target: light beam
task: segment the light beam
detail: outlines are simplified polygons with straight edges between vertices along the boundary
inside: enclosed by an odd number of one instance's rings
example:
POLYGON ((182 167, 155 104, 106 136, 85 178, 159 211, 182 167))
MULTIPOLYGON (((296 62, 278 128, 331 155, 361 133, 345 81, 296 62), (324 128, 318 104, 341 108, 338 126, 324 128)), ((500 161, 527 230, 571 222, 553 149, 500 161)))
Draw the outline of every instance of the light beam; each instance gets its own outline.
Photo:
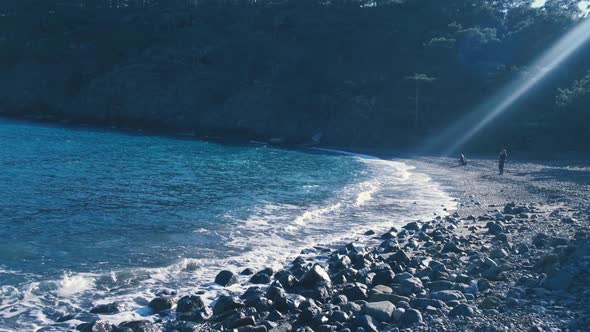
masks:
POLYGON ((501 90, 489 100, 474 111, 465 116, 454 125, 447 129, 439 136, 426 145, 427 149, 437 146, 442 142, 448 142, 451 138, 454 142, 444 155, 450 155, 463 146, 473 137, 507 110, 516 102, 573 54, 582 46, 590 40, 590 18, 582 20, 547 51, 530 67, 536 71, 529 75, 523 75, 501 90))

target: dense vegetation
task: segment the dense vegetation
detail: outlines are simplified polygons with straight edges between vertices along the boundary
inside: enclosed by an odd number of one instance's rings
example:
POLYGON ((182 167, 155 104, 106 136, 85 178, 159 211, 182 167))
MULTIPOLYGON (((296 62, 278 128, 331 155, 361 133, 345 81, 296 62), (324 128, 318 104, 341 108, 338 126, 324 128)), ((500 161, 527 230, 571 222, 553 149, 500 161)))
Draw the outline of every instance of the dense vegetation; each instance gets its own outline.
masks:
MULTIPOLYGON (((246 139, 280 138, 292 143, 308 142, 315 134, 324 144, 363 147, 414 147, 482 103, 517 76, 539 70, 529 65, 582 18, 576 0, 548 0, 543 8, 531 8, 531 0, 329 0, 208 0, 0 0, 0 114, 46 119, 164 130, 246 139)), ((491 151, 506 143, 517 149, 589 149, 590 47, 585 47, 515 106, 514 110, 472 141, 470 148, 491 151)))

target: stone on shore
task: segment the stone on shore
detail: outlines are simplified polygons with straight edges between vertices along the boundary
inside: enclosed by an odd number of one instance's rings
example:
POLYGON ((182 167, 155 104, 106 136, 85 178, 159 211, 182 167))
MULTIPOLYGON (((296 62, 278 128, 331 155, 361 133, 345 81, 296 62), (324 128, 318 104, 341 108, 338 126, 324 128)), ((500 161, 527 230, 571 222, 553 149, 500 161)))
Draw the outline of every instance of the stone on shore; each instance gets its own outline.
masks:
POLYGON ((161 330, 152 323, 148 321, 143 320, 139 320, 137 321, 130 321, 121 323, 118 327, 117 331, 126 331, 141 332, 158 332, 161 330))
POLYGON ((470 317, 474 316, 474 309, 470 306, 466 304, 460 304, 456 306, 449 312, 449 317, 455 317, 459 316, 470 317))
POLYGON ((246 326, 254 326, 256 325, 256 321, 254 317, 252 316, 248 316, 248 317, 237 319, 231 322, 229 326, 232 329, 234 329, 246 326))
POLYGON ((375 319, 380 322, 386 322, 390 321, 394 310, 395 310, 395 306, 391 302, 387 301, 382 301, 380 302, 373 302, 367 303, 364 309, 365 314, 369 315, 375 319))
POLYGON ((372 317, 368 315, 363 315, 358 317, 355 321, 355 325, 360 328, 363 328, 365 332, 378 332, 379 330, 378 325, 379 327, 379 323, 372 317))
POLYGON ((396 294, 376 293, 372 293, 368 299, 368 302, 373 302, 388 301, 396 305, 397 305, 398 302, 402 301, 409 302, 410 300, 408 297, 402 296, 396 294))
POLYGON ((165 310, 171 309, 173 304, 173 301, 171 297, 157 297, 150 301, 148 305, 155 313, 158 313, 165 310))
POLYGON ((213 314, 217 315, 227 311, 229 310, 236 309, 244 307, 244 304, 237 299, 231 296, 221 295, 213 307, 213 314))
POLYGON ((215 278, 215 283, 216 283, 224 287, 230 286, 237 283, 238 281, 236 276, 233 272, 225 270, 220 272, 219 272, 215 278))
POLYGON ((267 284, 271 282, 271 277, 267 274, 262 271, 255 274, 255 275, 251 277, 250 282, 254 284, 267 284))
POLYGON ((81 332, 113 332, 117 330, 116 326, 115 326, 108 322, 99 320, 97 320, 87 323, 83 323, 77 326, 77 330, 81 332))
POLYGON ((185 296, 179 299, 177 303, 177 307, 175 311, 184 313, 189 312, 193 312, 198 310, 204 307, 204 303, 202 299, 198 296, 192 295, 188 296, 185 296))
POLYGON ((340 294, 345 295, 349 301, 367 300, 367 287, 365 284, 359 283, 351 283, 353 284, 348 284, 343 287, 340 291, 340 294))
POLYGON ((321 283, 325 283, 330 284, 331 282, 330 276, 328 274, 320 265, 314 265, 311 269, 304 274, 299 283, 303 287, 311 288, 320 285, 321 283))
POLYGON ((111 315, 119 313, 121 310, 121 304, 117 302, 114 302, 106 304, 98 305, 91 309, 90 313, 106 315, 111 315))
POLYGON ((455 290, 443 290, 441 291, 435 292, 431 294, 431 298, 435 299, 440 300, 446 303, 452 301, 458 301, 465 300, 465 296, 459 291, 455 290))
POLYGON ((420 279, 413 277, 412 277, 402 281, 400 285, 399 292, 402 295, 410 295, 419 292, 423 289, 423 285, 420 279))
POLYGON ((250 268, 245 268, 247 269, 242 270, 242 272, 240 272, 240 275, 251 275, 255 274, 255 271, 254 270, 250 268))
POLYGON ((407 326, 411 326, 415 324, 420 323, 423 321, 422 316, 420 312, 414 309, 407 309, 402 315, 399 321, 402 325, 407 326))

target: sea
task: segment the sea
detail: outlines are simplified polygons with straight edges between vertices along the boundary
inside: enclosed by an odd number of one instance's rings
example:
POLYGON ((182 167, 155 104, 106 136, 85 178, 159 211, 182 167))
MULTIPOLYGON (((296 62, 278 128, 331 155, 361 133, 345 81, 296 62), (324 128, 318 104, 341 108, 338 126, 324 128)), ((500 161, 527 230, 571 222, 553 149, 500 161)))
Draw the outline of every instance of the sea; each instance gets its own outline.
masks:
POLYGON ((227 144, 198 140, 192 137, 165 137, 132 132, 37 124, 0 119, 0 331, 66 331, 95 317, 87 312, 96 305, 117 302, 125 309, 119 314, 99 317, 114 323, 138 319, 155 320, 146 303, 159 294, 199 294, 209 303, 219 295, 245 286, 237 285, 225 289, 213 283, 215 275, 223 269, 238 273, 244 269, 281 268, 300 255, 317 255, 317 248, 330 248, 352 241, 362 244, 370 239, 363 235, 366 230, 383 231, 416 220, 428 220, 453 208, 457 203, 425 171, 415 167, 409 159, 384 159, 337 150, 304 148, 300 149, 274 148, 263 143, 227 144))

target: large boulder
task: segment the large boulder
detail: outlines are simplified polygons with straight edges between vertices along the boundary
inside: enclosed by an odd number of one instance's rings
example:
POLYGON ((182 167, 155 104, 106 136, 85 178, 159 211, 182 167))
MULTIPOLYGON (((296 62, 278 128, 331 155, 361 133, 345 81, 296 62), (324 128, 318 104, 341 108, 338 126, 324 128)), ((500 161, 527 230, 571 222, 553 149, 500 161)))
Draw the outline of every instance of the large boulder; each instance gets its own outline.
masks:
POLYGON ((250 282, 254 284, 267 284, 271 282, 271 278, 268 274, 261 271, 261 272, 256 273, 255 275, 251 277, 250 282))
POLYGON ((379 302, 373 302, 367 303, 364 309, 364 313, 372 317, 380 322, 389 322, 391 319, 394 309, 395 311, 395 307, 392 302, 386 301, 379 302))
POLYGON ((82 332, 112 332, 116 331, 116 326, 115 326, 108 322, 98 320, 87 323, 84 323, 77 326, 77 330, 81 331, 82 332))
POLYGON ((413 277, 409 278, 402 281, 399 288, 399 293, 402 295, 410 295, 418 292, 422 290, 423 289, 423 285, 420 279, 413 277))
POLYGON ((368 297, 368 302, 375 302, 388 301, 392 303, 397 305, 398 302, 403 301, 408 302, 411 300, 407 297, 402 296, 395 294, 377 293, 373 293, 368 297))
POLYGON ((173 304, 172 298, 168 297, 158 297, 153 299, 153 300, 149 302, 148 307, 149 307, 156 313, 166 310, 171 309, 173 304))
POLYGON ((352 284, 347 284, 340 290, 340 294, 345 295, 349 301, 367 300, 367 286, 361 283, 350 283, 352 284))
POLYGON ((244 307, 244 304, 238 300, 238 299, 231 296, 222 295, 218 299, 213 307, 213 314, 217 315, 227 311, 229 310, 236 309, 244 307))
POLYGON ((315 265, 303 275, 299 283, 302 286, 308 288, 312 288, 324 283, 330 284, 331 282, 330 276, 328 274, 320 265, 315 265))
POLYGON ((204 307, 204 303, 202 299, 200 297, 193 295, 189 295, 191 296, 185 296, 180 299, 177 303, 177 307, 175 311, 184 313, 189 312, 193 312, 198 310, 204 307))
POLYGON ((449 312, 449 317, 455 317, 459 316, 472 317, 474 314, 474 309, 470 306, 466 304, 460 304, 456 306, 449 312))
POLYGON ((431 294, 431 298, 443 301, 443 302, 458 301, 465 300, 465 296, 459 291, 455 290, 443 290, 441 291, 435 292, 431 294))
POLYGON ((422 316, 420 312, 414 309, 406 309, 404 313, 401 316, 399 320, 402 325, 406 326, 410 326, 422 322, 422 316))
POLYGON ((236 319, 230 323, 230 327, 231 329, 235 329, 246 326, 254 326, 256 325, 256 321, 254 317, 252 316, 248 316, 248 317, 236 319))
POLYGON ((571 285, 578 272, 576 269, 571 266, 567 266, 557 271, 552 273, 543 280, 541 284, 544 288, 551 290, 567 290, 571 285))
POLYGON ((431 292, 435 292, 445 290, 451 290, 455 287, 455 283, 451 282, 447 280, 437 280, 439 281, 434 281, 427 284, 426 286, 431 292))
POLYGON ((215 283, 216 283, 224 287, 230 286, 237 283, 238 281, 237 277, 234 273, 230 271, 225 270, 220 272, 219 272, 215 278, 215 283))
POLYGON ((390 269, 381 269, 377 271, 376 271, 372 281, 374 285, 378 285, 380 284, 385 285, 390 284, 394 281, 395 273, 390 269))
POLYGON ((360 328, 367 332, 378 332, 379 330, 378 325, 379 327, 379 323, 369 315, 363 315, 358 317, 355 321, 355 325, 360 328))
POLYGON ((90 313, 106 315, 110 315, 119 313, 121 310, 121 304, 117 302, 111 302, 113 303, 104 304, 95 306, 95 307, 90 310, 90 313))
POLYGON ((152 323, 148 321, 143 320, 139 320, 137 321, 130 321, 121 323, 118 327, 118 331, 120 330, 124 331, 141 332, 158 332, 161 330, 158 328, 152 323))

